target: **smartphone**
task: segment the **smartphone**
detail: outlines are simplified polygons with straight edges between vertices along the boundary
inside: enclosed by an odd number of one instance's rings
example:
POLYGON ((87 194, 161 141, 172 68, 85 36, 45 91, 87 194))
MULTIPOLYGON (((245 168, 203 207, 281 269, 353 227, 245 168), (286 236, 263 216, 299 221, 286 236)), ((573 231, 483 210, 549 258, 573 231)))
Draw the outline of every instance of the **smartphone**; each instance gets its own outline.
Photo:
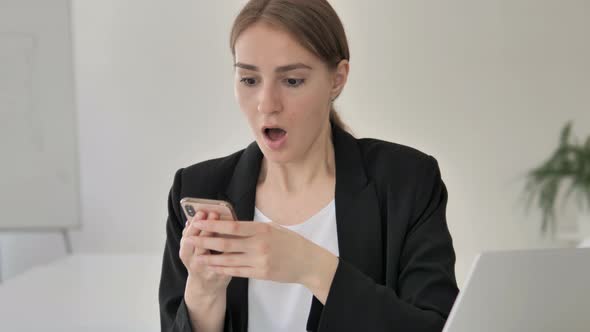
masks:
MULTIPOLYGON (((198 210, 205 211, 208 213, 215 212, 219 215, 219 219, 224 220, 232 220, 236 221, 238 219, 232 204, 226 201, 222 200, 208 199, 188 197, 181 198, 180 204, 187 220, 192 219, 198 210)), ((221 254, 222 252, 210 250, 211 254, 221 254)))

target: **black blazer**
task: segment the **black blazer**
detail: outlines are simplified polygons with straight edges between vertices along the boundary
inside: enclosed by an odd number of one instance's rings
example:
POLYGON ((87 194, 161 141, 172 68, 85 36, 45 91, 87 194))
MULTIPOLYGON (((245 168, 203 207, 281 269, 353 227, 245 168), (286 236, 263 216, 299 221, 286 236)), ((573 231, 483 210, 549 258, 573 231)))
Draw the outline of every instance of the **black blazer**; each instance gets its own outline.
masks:
MULTIPOLYGON (((371 138, 357 139, 332 123, 332 135, 335 152, 336 178, 335 200, 339 254, 339 263, 324 306, 315 296, 310 298, 311 308, 307 323, 307 330, 325 332, 348 331, 441 331, 458 292, 454 271, 455 255, 446 219, 447 190, 442 180, 437 161, 432 157, 410 147, 371 138)), ((225 157, 205 161, 177 170, 169 195, 165 245, 159 290, 159 304, 162 331, 192 331, 186 306, 183 299, 187 272, 179 257, 179 245, 186 218, 180 209, 179 200, 186 196, 228 200, 233 204, 239 220, 253 220, 256 186, 263 154, 255 141, 246 148, 225 157)), ((247 331, 248 307, 248 278, 233 277, 228 287, 225 331, 247 331)))

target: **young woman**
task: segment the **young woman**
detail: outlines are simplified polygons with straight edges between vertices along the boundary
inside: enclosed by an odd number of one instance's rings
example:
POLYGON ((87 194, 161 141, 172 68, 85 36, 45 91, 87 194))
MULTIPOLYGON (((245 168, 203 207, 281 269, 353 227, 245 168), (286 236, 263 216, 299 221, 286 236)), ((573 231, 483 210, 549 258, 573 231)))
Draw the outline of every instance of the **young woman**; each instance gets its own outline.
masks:
POLYGON ((255 138, 246 148, 225 157, 205 161, 177 170, 168 200, 167 236, 159 292, 162 331, 441 331, 458 292, 454 273, 455 255, 446 220, 447 191, 436 160, 431 156, 406 146, 371 138, 358 139, 351 135, 334 110, 333 103, 345 86, 349 71, 349 50, 343 26, 333 8, 324 0, 250 0, 235 19, 230 40, 235 70, 235 96, 255 138), (187 221, 178 203, 184 196, 226 200, 234 206, 239 221, 219 220, 218 214, 201 211, 187 221), (220 255, 211 255, 210 250, 222 251, 220 255))

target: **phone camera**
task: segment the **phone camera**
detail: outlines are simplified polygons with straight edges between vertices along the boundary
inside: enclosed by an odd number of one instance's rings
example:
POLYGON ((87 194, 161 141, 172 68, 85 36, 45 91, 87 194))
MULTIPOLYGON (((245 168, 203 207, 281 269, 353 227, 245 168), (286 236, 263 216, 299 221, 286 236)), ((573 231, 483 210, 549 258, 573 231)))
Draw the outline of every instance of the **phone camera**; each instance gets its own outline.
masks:
POLYGON ((194 217, 196 213, 192 205, 186 205, 186 210, 187 212, 190 217, 194 217))

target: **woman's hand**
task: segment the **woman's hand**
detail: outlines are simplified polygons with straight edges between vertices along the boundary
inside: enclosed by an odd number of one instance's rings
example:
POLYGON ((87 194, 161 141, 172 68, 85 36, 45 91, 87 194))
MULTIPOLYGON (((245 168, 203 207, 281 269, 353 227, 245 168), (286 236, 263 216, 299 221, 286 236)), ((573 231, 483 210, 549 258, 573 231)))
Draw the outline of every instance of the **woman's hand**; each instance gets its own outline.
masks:
POLYGON ((206 266, 207 270, 230 276, 235 276, 268 280, 285 283, 298 283, 308 286, 313 277, 319 277, 322 268, 318 267, 318 263, 328 260, 337 265, 337 258, 326 250, 293 231, 272 222, 218 220, 214 221, 202 220, 193 223, 192 227, 205 231, 219 234, 223 237, 200 236, 194 239, 195 246, 203 250, 210 249, 224 252, 220 255, 203 254, 196 257, 197 261, 206 266))
POLYGON ((219 219, 219 216, 214 212, 208 214, 203 211, 198 211, 192 221, 187 221, 181 237, 179 255, 181 260, 187 269, 188 273, 186 292, 191 292, 191 296, 200 297, 198 296, 214 297, 225 293, 232 276, 223 275, 207 269, 196 261, 199 256, 211 254, 209 250, 197 245, 197 239, 201 237, 211 237, 216 235, 212 232, 202 231, 196 228, 189 226, 197 220, 208 220, 213 221, 219 219))

